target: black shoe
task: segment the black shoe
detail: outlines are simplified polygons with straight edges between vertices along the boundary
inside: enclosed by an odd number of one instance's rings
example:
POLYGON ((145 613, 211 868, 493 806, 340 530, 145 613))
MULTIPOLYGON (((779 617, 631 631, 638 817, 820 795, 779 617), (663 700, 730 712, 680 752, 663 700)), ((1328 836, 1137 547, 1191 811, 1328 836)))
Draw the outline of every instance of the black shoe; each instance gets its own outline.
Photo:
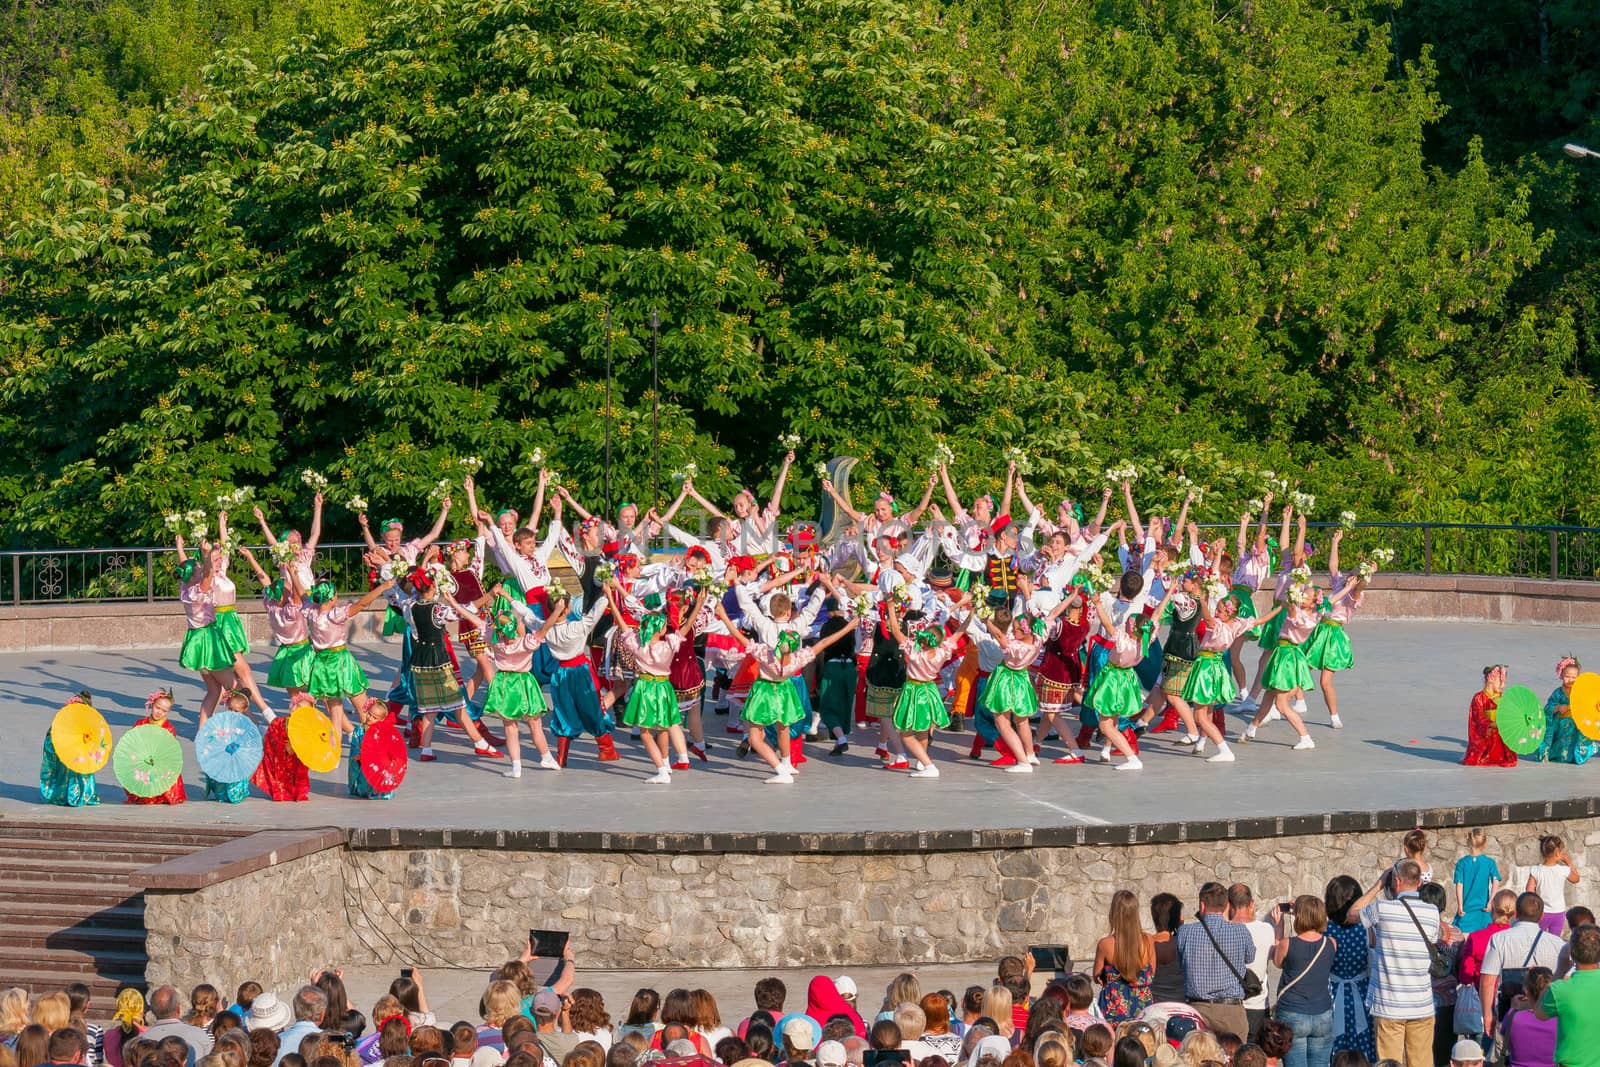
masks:
POLYGON ((842 740, 835 743, 828 755, 836 757, 844 755, 848 748, 848 743, 842 740))
POLYGON ((736 750, 736 754, 738 758, 743 759, 747 757, 751 750, 750 741, 747 739, 740 742, 736 750))

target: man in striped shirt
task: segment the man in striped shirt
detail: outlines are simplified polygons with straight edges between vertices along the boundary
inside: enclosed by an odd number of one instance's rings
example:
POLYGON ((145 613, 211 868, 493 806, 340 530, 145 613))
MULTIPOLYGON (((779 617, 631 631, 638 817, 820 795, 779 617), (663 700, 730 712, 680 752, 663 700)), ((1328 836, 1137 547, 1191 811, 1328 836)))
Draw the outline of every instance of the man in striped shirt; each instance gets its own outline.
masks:
POLYGON ((1419 898, 1422 871, 1416 860, 1404 859, 1394 866, 1396 899, 1375 901, 1360 911, 1361 923, 1367 929, 1373 957, 1373 979, 1367 995, 1374 1025, 1379 1059, 1395 1059, 1408 1067, 1433 1067, 1432 1048, 1435 1011, 1433 1003, 1429 945, 1437 942, 1442 931, 1439 910, 1419 898))

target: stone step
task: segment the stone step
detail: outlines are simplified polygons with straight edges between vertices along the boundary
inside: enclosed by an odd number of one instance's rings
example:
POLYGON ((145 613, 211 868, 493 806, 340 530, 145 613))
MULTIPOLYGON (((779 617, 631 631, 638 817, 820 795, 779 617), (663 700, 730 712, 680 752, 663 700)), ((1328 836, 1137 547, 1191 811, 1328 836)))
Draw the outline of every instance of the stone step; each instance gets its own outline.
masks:
POLYGON ((29 969, 38 973, 54 972, 63 975, 135 975, 142 976, 147 960, 142 940, 135 948, 119 947, 115 948, 23 947, 0 938, 0 975, 7 975, 16 970, 29 969))
MULTIPOLYGON (((93 847, 93 856, 97 859, 109 859, 132 862, 141 861, 147 864, 158 863, 167 858, 190 854, 198 849, 195 845, 156 840, 145 842, 127 840, 119 834, 116 839, 93 847)), ((91 849, 84 842, 8 834, 4 823, 0 821, 0 856, 6 864, 18 858, 35 857, 44 858, 60 855, 83 855, 91 849)))
POLYGON ((86 888, 122 888, 129 893, 133 892, 128 881, 129 875, 148 864, 127 864, 115 866, 108 870, 95 870, 96 857, 84 856, 80 860, 69 862, 54 860, 39 862, 0 862, 0 868, 9 867, 0 878, 0 888, 10 885, 69 884, 86 888))
POLYGON ((52 899, 23 902, 16 899, 14 894, 0 886, 0 898, 6 901, 4 916, 5 922, 33 926, 51 925, 55 928, 82 926, 107 929, 139 929, 142 933, 145 911, 142 897, 131 897, 114 903, 99 905, 82 902, 76 899, 60 900, 57 894, 48 894, 52 899))
POLYGON ((6 987, 20 986, 34 995, 61 991, 65 983, 71 981, 82 981, 90 987, 92 997, 100 1004, 112 1004, 120 987, 125 984, 145 989, 142 961, 137 969, 125 971, 108 971, 94 975, 74 974, 68 977, 51 970, 36 968, 24 970, 7 967, 2 971, 0 980, 6 987))
POLYGON ((181 846, 193 850, 225 842, 255 831, 250 828, 190 826, 175 827, 135 824, 88 826, 67 822, 48 822, 0 819, 0 838, 34 841, 71 842, 98 848, 108 843, 166 845, 181 846))
POLYGON ((103 909, 131 903, 142 900, 141 895, 126 884, 92 884, 77 886, 67 890, 56 884, 47 881, 25 882, 14 880, 0 880, 0 901, 4 901, 7 912, 14 906, 42 904, 59 904, 65 906, 80 906, 85 913, 92 913, 103 909))
POLYGON ((91 927, 74 924, 63 926, 44 926, 13 921, 16 917, 8 911, 4 922, 0 924, 0 943, 10 948, 42 950, 68 949, 88 953, 97 957, 105 950, 125 951, 143 956, 145 948, 145 933, 141 925, 136 928, 91 927))

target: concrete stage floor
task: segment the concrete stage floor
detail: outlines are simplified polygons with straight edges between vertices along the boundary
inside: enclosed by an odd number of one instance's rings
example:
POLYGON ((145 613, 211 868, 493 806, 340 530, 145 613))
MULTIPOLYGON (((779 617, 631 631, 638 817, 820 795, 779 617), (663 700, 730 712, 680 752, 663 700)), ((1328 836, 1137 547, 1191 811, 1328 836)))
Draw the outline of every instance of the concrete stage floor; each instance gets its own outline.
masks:
MULTIPOLYGON (((142 695, 162 684, 176 688, 180 736, 191 737, 201 687, 176 663, 176 649, 0 656, 0 730, 0 816, 133 823, 202 822, 245 826, 669 832, 833 832, 1058 828, 1479 805, 1587 797, 1598 791, 1600 760, 1585 767, 1525 764, 1513 769, 1463 768, 1467 701, 1479 685, 1483 663, 1508 662, 1512 683, 1529 685, 1543 699, 1555 685, 1554 662, 1567 651, 1600 667, 1600 630, 1479 623, 1358 622, 1351 627, 1358 666, 1338 677, 1345 729, 1332 731, 1319 695, 1310 696, 1313 752, 1292 752, 1293 732, 1275 722, 1230 765, 1207 765, 1161 734, 1148 741, 1142 772, 1116 772, 1106 765, 1055 766, 1047 761, 1061 752, 1053 741, 1034 776, 1011 775, 963 759, 972 735, 939 734, 935 749, 944 777, 920 781, 877 769, 872 737, 858 732, 847 757, 835 761, 816 751, 793 787, 764 786, 765 767, 753 758, 738 762, 721 717, 708 716, 712 761, 676 775, 669 788, 642 784, 650 769, 642 747, 619 734, 620 763, 598 764, 592 740, 578 741, 569 768, 555 773, 527 766, 520 781, 502 778, 505 762, 472 758, 458 731, 445 731, 438 763, 414 765, 395 799, 382 803, 346 797, 344 770, 314 776, 310 803, 276 805, 256 796, 238 806, 205 802, 190 743, 184 742, 190 802, 183 810, 125 806, 109 766, 99 774, 101 806, 71 811, 38 803, 38 749, 53 712, 79 687, 88 687, 118 736, 142 713, 142 695)), ((376 684, 386 684, 396 663, 394 646, 360 647, 356 655, 376 684)), ((264 677, 267 657, 259 650, 252 660, 264 677)))

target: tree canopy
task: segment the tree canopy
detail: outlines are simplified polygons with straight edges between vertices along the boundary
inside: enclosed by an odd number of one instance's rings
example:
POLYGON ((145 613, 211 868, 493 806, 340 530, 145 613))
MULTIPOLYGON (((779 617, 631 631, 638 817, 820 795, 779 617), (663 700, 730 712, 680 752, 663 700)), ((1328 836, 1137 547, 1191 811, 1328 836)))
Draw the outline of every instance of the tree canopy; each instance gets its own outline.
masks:
MULTIPOLYGON (((302 467, 383 508, 412 507, 471 456, 492 499, 526 495, 536 448, 592 499, 601 481, 607 358, 617 498, 650 498, 656 400, 663 474, 693 461, 708 493, 769 481, 786 432, 804 440, 791 491, 814 494, 813 462, 857 454, 867 486, 920 491, 936 443, 950 447, 969 486, 996 478, 1008 445, 1026 450, 1040 492, 1096 493, 1106 467, 1129 460, 1153 472, 1144 492, 1173 493, 1179 474, 1212 489, 1200 515, 1218 518, 1256 494, 1267 467, 1363 517, 1600 522, 1600 493, 1548 476, 1590 458, 1596 413, 1586 372, 1585 285, 1543 275, 1552 258, 1570 274, 1580 252, 1545 224, 1597 185, 1583 172, 1489 150, 1451 119, 1433 52, 1383 4, 1312 8, 1287 0, 908 4, 890 0, 400 0, 352 23, 309 3, 211 54, 189 80, 141 75, 148 110, 116 153, 80 153, 78 170, 36 167, 0 193, 23 205, 0 244, 0 434, 0 505, 13 541, 74 544, 157 536, 162 518, 239 485, 262 486, 269 501, 299 494, 302 467)), ((0 101, 41 100, 50 74, 22 74, 0 101)), ((1565 83, 1564 123, 1593 98, 1565 83)))

